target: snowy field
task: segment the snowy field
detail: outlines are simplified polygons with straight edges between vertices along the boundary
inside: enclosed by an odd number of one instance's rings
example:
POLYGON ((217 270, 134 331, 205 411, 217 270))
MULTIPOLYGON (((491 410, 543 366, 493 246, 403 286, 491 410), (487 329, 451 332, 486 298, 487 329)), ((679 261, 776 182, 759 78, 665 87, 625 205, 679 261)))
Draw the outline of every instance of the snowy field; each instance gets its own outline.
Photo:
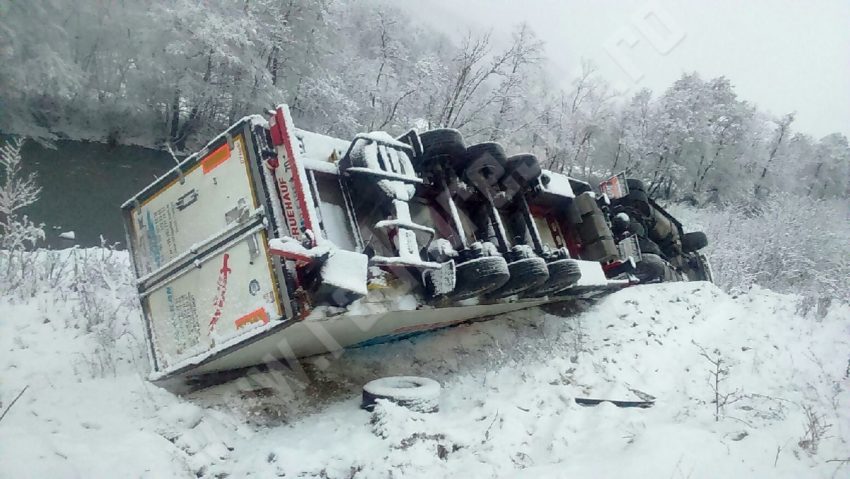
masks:
POLYGON ((630 288, 589 306, 567 310, 532 310, 394 343, 310 359, 287 373, 275 371, 177 395, 147 382, 142 327, 125 255, 95 249, 58 253, 31 264, 30 277, 0 298, 0 412, 25 390, 0 423, 0 477, 444 477, 764 477, 850 477, 850 308, 833 304, 823 318, 798 313, 799 298, 758 289, 733 297, 706 283, 653 285, 630 288), (373 414, 358 409, 360 385, 379 376, 421 374, 442 382, 441 412, 424 416, 386 403, 373 414), (607 403, 589 409, 575 404, 574 397, 634 398, 656 396, 653 409, 621 409, 607 403))

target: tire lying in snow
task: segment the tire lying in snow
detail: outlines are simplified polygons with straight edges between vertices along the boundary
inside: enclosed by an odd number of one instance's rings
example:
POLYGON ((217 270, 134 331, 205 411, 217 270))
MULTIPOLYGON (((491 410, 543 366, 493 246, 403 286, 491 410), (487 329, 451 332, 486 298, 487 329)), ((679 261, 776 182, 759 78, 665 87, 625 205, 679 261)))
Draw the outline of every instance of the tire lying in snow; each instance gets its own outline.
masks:
POLYGON ((437 381, 427 378, 411 376, 384 377, 372 381, 363 386, 361 408, 370 411, 374 410, 377 399, 384 399, 417 412, 430 413, 438 412, 439 407, 440 385, 437 381))

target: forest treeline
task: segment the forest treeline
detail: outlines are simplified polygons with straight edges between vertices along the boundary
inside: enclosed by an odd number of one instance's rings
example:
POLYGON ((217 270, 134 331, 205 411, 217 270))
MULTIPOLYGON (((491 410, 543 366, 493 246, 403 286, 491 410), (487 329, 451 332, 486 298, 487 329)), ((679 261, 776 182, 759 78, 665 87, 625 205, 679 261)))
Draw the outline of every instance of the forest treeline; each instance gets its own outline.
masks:
POLYGON ((62 0, 41 0, 30 2, 0 2, 0 130, 29 136, 81 138, 192 150, 244 115, 261 112, 279 103, 288 102, 300 127, 349 138, 356 132, 379 129, 400 133, 411 126, 458 128, 471 141, 500 140, 512 151, 533 151, 552 169, 594 180, 621 171, 646 179, 656 197, 706 204, 736 202, 779 192, 824 199, 850 195, 850 148, 846 137, 838 132, 819 139, 795 130, 793 113, 775 117, 738 97, 730 80, 685 74, 663 92, 641 90, 627 96, 616 93, 588 61, 570 82, 556 76, 548 63, 544 46, 528 25, 515 25, 508 41, 475 31, 456 41, 415 20, 407 11, 378 0, 209 0, 137 1, 77 0, 72 9, 62 0))

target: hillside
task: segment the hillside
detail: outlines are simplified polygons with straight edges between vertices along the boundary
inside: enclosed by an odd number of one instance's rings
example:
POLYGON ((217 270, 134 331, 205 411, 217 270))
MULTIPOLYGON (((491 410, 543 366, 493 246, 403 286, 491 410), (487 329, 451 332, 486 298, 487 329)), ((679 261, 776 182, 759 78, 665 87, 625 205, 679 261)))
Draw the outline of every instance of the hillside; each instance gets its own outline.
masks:
POLYGON ((22 389, 28 388, 0 423, 0 470, 12 477, 274 477, 433 477, 437 475, 635 477, 842 477, 848 472, 850 343, 850 307, 833 305, 822 319, 798 313, 799 298, 756 288, 733 297, 706 283, 651 285, 629 288, 588 307, 545 311, 532 310, 390 344, 313 358, 291 371, 240 379, 180 396, 145 381, 141 320, 122 254, 95 249, 51 253, 53 262, 85 274, 47 274, 1 299, 0 342, 0 410, 4 410, 22 389), (399 373, 431 376, 444 384, 440 413, 421 416, 394 406, 380 406, 374 417, 358 408, 360 386, 372 378, 399 373), (653 409, 619 409, 609 404, 584 409, 572 400, 578 396, 636 399, 641 392, 658 398, 653 409), (717 408, 712 373, 718 359, 722 360, 717 408))

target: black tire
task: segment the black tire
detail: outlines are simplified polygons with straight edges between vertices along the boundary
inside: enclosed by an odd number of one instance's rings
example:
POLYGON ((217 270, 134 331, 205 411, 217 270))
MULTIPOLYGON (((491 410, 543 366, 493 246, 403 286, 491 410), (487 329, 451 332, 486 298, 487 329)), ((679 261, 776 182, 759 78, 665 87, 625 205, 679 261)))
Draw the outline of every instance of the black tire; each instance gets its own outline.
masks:
POLYGON ((519 154, 509 157, 506 161, 506 172, 502 180, 503 184, 509 181, 513 184, 506 185, 506 189, 514 184, 524 189, 530 184, 538 179, 542 174, 542 170, 536 156, 532 154, 519 154))
POLYGON ((701 253, 697 253, 697 259, 699 266, 699 272, 700 280, 707 281, 713 283, 713 273, 708 257, 701 253))
POLYGON ((637 264, 635 274, 641 282, 663 282, 666 276, 665 271, 667 267, 661 257, 655 254, 647 253, 649 254, 643 254, 641 260, 637 264))
POLYGON ((659 246, 654 242, 644 237, 639 237, 638 242, 641 253, 652 254, 662 256, 663 254, 659 246))
POLYGON ((643 190, 633 190, 621 199, 615 200, 616 204, 624 205, 636 212, 639 216, 646 217, 650 216, 652 213, 652 209, 650 204, 648 195, 643 190))
POLYGON ((547 263, 549 275, 549 279, 539 287, 526 293, 526 297, 538 297, 555 294, 568 288, 576 284, 581 279, 581 271, 579 265, 575 259, 563 259, 547 263))
POLYGON ((501 256, 486 256, 468 260, 456 265, 456 273, 455 288, 448 296, 453 300, 457 301, 479 296, 502 286, 511 278, 507 263, 501 256))
POLYGON ((523 292, 527 290, 533 290, 546 282, 549 277, 548 267, 544 259, 539 257, 531 257, 522 259, 509 263, 508 267, 510 274, 509 280, 500 288, 487 294, 488 297, 495 298, 502 298, 523 292))
POLYGON ((681 281, 685 278, 664 260, 660 256, 653 254, 643 254, 640 261, 636 264, 635 276, 643 282, 672 282, 681 281))
POLYGON ((464 157, 454 163, 454 167, 459 176, 469 179, 474 178, 473 174, 487 178, 494 175, 501 179, 505 172, 507 157, 503 148, 499 143, 491 142, 487 142, 477 144, 467 147, 464 157))
POLYGON ((629 178, 626 181, 629 192, 640 191, 646 193, 646 188, 644 182, 638 179, 629 178))
POLYGON ((640 190, 635 190, 630 192, 623 198, 627 201, 633 203, 637 202, 649 204, 649 200, 648 196, 644 191, 640 190))
POLYGON ((436 381, 427 378, 410 376, 380 378, 372 381, 363 386, 361 408, 373 412, 378 399, 384 399, 417 412, 428 413, 438 412, 439 408, 440 385, 436 381))
POLYGON ((683 252, 695 252, 707 246, 708 242, 706 235, 702 232, 690 232, 683 235, 681 239, 682 248, 683 252))
POLYGON ((453 129, 435 129, 420 134, 419 137, 423 151, 420 165, 414 165, 418 168, 429 168, 435 164, 451 164, 457 161, 465 155, 466 151, 466 147, 461 133, 453 129))
POLYGON ((690 281, 704 281, 713 282, 711 267, 707 257, 701 253, 698 253, 689 255, 687 263, 688 267, 686 271, 687 276, 690 281))

